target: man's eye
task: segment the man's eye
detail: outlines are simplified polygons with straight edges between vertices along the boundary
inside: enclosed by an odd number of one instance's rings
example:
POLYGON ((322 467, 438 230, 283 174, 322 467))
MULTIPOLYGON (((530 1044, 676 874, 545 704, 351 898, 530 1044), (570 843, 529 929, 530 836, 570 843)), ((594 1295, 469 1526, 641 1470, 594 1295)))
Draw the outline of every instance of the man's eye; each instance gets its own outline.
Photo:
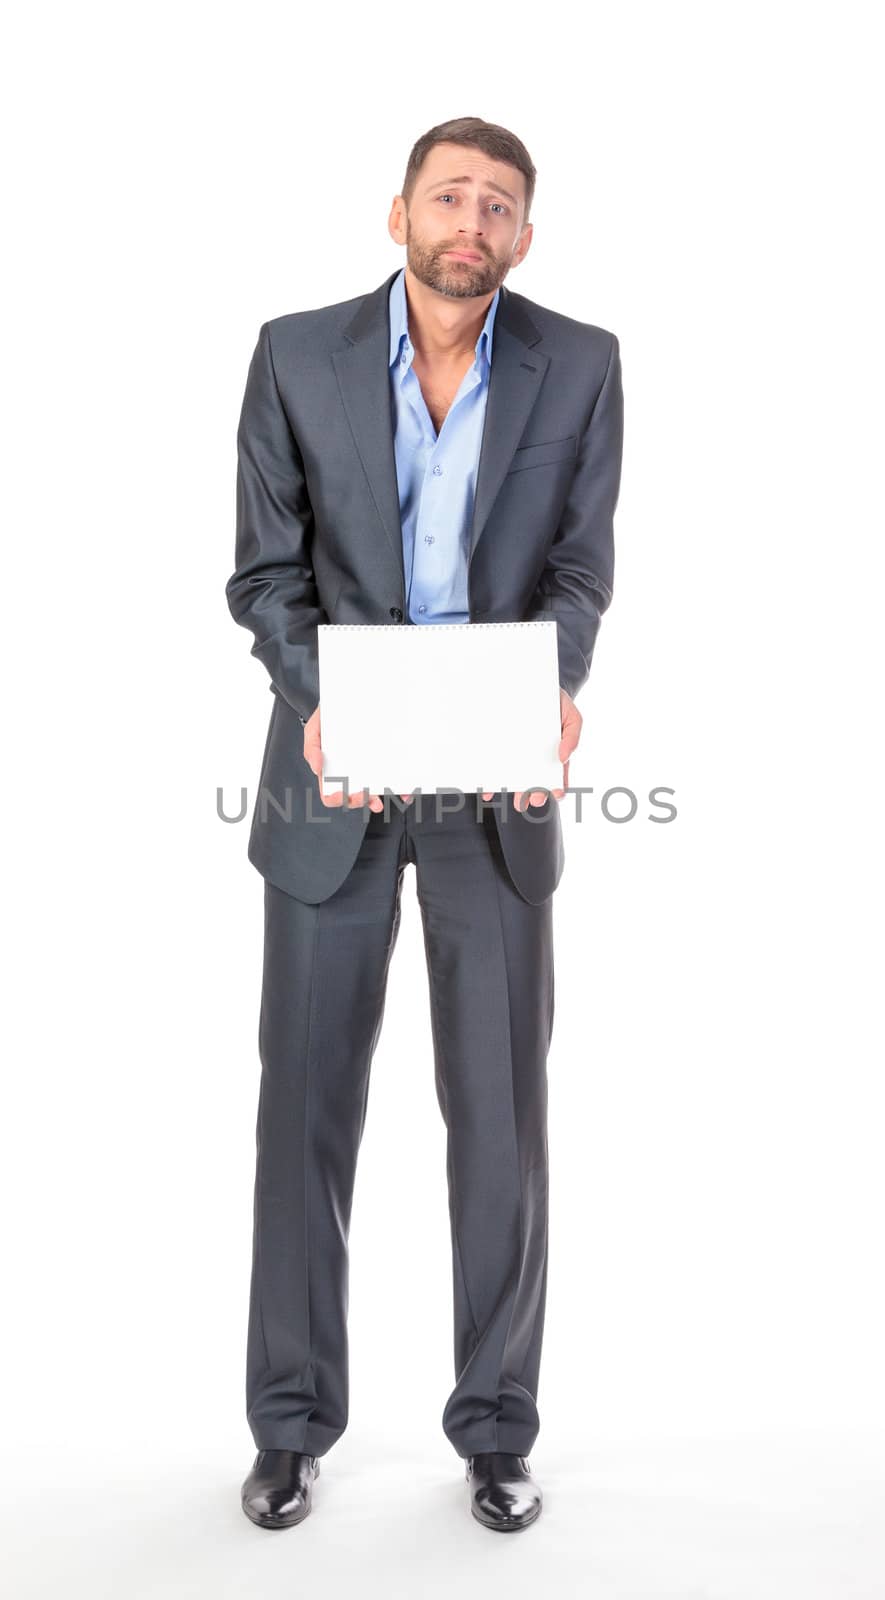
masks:
MULTIPOLYGON (((491 204, 504 214, 507 214, 507 208, 501 202, 494 202, 491 204)), ((453 199, 455 198, 450 192, 436 197, 440 200, 453 199)))

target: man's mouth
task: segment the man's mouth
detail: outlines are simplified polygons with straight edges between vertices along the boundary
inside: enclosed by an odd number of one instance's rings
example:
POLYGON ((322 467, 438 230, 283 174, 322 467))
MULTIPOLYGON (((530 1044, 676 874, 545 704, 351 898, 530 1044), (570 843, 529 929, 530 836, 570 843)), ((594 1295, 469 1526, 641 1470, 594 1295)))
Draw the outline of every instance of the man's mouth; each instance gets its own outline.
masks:
POLYGON ((456 250, 449 250, 444 253, 459 259, 463 259, 471 261, 480 261, 483 259, 481 255, 475 252, 456 250))

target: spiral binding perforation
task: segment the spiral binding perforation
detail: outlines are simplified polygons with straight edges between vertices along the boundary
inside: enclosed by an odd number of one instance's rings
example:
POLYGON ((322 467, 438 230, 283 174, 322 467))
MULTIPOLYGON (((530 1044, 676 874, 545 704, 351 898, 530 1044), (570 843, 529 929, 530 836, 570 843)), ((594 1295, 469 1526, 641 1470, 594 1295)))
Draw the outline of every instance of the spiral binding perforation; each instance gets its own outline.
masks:
MULTIPOLYGON (((449 631, 470 629, 472 630, 489 628, 497 631, 503 628, 517 628, 522 629, 538 627, 549 627, 556 619, 531 619, 524 621, 505 621, 494 623, 471 622, 442 624, 411 624, 418 631, 449 631)), ((375 624, 370 623, 348 624, 319 624, 320 627, 334 627, 336 631, 363 631, 372 630, 378 627, 388 627, 399 632, 405 631, 402 624, 391 623, 387 624, 383 623, 375 624)))

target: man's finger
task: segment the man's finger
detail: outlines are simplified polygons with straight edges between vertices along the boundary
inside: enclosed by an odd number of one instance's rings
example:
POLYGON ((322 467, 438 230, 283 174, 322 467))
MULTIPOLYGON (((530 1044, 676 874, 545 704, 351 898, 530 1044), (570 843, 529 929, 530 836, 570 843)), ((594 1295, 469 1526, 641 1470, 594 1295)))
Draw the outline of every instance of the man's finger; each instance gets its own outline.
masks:
POLYGON ((569 764, 567 760, 564 764, 563 781, 563 787, 555 789, 551 792, 556 799, 562 799, 567 791, 569 783, 569 764))
POLYGON ((350 809, 355 809, 367 805, 374 813, 383 809, 383 801, 379 795, 370 793, 366 785, 363 789, 351 794, 349 798, 350 809))
POLYGON ((578 746, 584 718, 566 691, 561 689, 561 738, 558 753, 559 760, 565 762, 578 746))
POLYGON ((517 810, 523 810, 528 809, 521 804, 523 798, 527 796, 527 805, 539 805, 543 804, 547 797, 546 793, 519 791, 514 791, 514 804, 517 810))

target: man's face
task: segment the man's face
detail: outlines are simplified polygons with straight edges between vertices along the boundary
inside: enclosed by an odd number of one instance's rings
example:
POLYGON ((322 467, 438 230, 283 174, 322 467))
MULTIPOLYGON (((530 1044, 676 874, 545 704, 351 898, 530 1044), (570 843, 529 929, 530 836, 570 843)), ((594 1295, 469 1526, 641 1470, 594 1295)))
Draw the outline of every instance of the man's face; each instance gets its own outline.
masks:
POLYGON ((452 299, 491 295, 527 251, 531 240, 531 224, 523 226, 525 182, 522 172, 507 163, 495 161, 473 148, 445 142, 432 148, 420 169, 408 214, 402 209, 408 267, 419 281, 452 299))

